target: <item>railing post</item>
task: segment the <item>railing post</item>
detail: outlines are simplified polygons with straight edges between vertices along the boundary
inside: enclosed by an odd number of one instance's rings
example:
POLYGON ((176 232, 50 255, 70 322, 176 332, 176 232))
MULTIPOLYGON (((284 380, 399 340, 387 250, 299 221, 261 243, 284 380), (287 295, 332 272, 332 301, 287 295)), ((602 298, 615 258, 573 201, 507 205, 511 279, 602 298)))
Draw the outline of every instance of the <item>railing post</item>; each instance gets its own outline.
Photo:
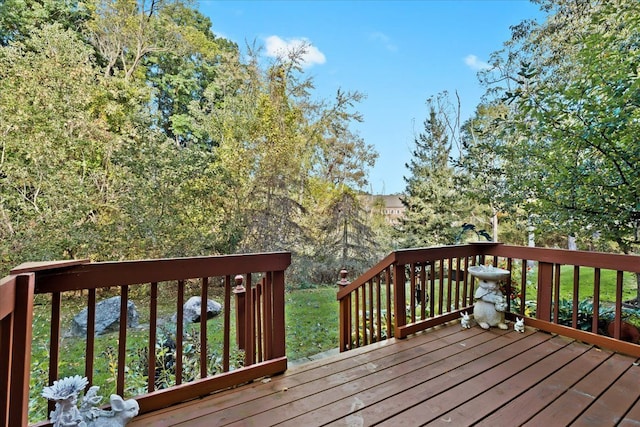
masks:
POLYGON ((402 338, 399 328, 406 325, 406 295, 405 284, 406 280, 405 271, 405 265, 396 264, 394 266, 394 305, 395 325, 394 336, 398 338, 402 338))
POLYGON ((8 426, 28 426, 28 414, 31 350, 35 279, 35 273, 28 274, 21 274, 16 277, 16 284, 13 339, 11 361, 11 381, 9 393, 10 398, 8 422, 8 426))
POLYGON ((541 320, 551 321, 552 292, 553 274, 553 264, 544 262, 538 262, 538 287, 537 304, 536 317, 541 320))
POLYGON ((246 290, 242 283, 244 279, 242 275, 236 275, 234 279, 236 285, 233 291, 236 297, 235 305, 236 307, 236 340, 238 348, 241 350, 245 350, 245 302, 246 290))
MULTIPOLYGON (((339 328, 340 350, 341 352, 349 350, 351 346, 351 296, 350 293, 340 300, 340 318, 339 320, 340 324, 339 328)), ((344 269, 340 271, 340 279, 337 283, 340 289, 349 285, 351 283, 346 279, 348 271, 344 269)))

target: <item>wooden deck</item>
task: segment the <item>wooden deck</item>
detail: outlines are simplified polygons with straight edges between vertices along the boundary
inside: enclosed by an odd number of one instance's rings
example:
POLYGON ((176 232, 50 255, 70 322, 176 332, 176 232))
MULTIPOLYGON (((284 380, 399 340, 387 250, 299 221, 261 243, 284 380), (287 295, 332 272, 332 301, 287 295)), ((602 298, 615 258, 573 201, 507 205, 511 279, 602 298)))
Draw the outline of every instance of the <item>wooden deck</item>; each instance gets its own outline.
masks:
POLYGON ((398 426, 438 425, 459 426, 467 425, 504 426, 526 425, 535 426, 585 425, 604 426, 613 425, 640 426, 640 369, 635 358, 613 353, 562 337, 528 329, 524 334, 494 329, 486 332, 478 327, 463 329, 455 322, 400 340, 390 340, 291 368, 285 374, 137 417, 128 426, 267 426, 271 425, 300 426, 340 425, 357 426, 379 425, 398 426))

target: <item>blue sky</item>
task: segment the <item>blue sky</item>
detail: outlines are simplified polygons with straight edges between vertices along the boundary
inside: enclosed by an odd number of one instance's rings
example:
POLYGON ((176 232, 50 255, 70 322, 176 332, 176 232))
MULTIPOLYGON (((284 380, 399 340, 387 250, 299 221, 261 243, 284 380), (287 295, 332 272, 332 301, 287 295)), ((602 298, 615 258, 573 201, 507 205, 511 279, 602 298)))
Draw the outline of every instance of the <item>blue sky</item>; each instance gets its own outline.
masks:
POLYGON ((331 99, 338 89, 363 92, 368 97, 356 107, 365 121, 352 127, 367 143, 373 145, 379 154, 376 165, 369 173, 370 186, 366 190, 379 194, 399 193, 405 190, 404 176, 410 174, 405 166, 410 157, 415 135, 423 130, 427 98, 443 91, 460 94, 462 121, 470 117, 484 92, 476 76, 478 69, 484 65, 492 52, 499 50, 510 37, 509 27, 527 19, 541 17, 538 6, 524 0, 507 0, 319 1, 304 0, 272 1, 217 1, 199 0, 199 9, 212 20, 214 33, 234 41, 243 49, 247 42, 265 46, 264 55, 303 41, 311 45, 304 73, 314 79, 316 96, 331 99))

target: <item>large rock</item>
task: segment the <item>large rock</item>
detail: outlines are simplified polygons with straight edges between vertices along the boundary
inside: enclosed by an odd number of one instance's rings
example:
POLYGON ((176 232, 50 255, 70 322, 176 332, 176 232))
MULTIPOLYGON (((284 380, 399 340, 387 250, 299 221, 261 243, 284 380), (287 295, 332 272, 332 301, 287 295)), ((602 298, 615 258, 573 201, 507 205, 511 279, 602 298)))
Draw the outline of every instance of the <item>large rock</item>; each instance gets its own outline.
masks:
MULTIPOLYGON (((183 319, 184 323, 196 323, 200 322, 201 308, 201 297, 197 296, 193 296, 187 300, 183 307, 183 319)), ((222 310, 222 304, 212 300, 207 300, 207 319, 210 319, 220 314, 222 310)), ((177 312, 172 318, 175 323, 177 317, 177 312)))
MULTIPOLYGON (((96 304, 95 331, 95 335, 99 335, 118 330, 119 326, 121 299, 118 295, 101 301, 96 304)), ((86 308, 73 318, 70 334, 77 336, 86 336, 87 332, 87 325, 88 309, 86 308)), ((127 327, 137 327, 139 317, 135 305, 132 301, 127 301, 127 327)))

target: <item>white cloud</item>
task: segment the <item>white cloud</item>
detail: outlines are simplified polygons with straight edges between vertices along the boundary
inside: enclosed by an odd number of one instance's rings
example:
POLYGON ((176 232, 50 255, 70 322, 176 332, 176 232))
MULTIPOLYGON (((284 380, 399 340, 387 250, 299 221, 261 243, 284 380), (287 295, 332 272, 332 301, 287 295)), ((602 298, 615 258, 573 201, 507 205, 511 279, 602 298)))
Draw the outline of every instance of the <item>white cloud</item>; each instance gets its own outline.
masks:
POLYGON ((303 38, 286 40, 274 35, 266 38, 266 54, 270 57, 285 57, 292 52, 301 51, 305 51, 301 56, 302 61, 301 65, 304 67, 310 67, 315 64, 323 64, 327 61, 325 55, 316 47, 311 44, 311 42, 303 38))
POLYGON ((471 68, 473 70, 477 71, 489 69, 492 67, 486 62, 479 59, 476 55, 471 54, 469 55, 468 55, 464 58, 465 64, 471 68))
POLYGON ((374 32, 369 35, 370 40, 381 43, 386 49, 393 52, 397 51, 397 46, 392 43, 390 37, 389 37, 385 34, 381 32, 374 32))

